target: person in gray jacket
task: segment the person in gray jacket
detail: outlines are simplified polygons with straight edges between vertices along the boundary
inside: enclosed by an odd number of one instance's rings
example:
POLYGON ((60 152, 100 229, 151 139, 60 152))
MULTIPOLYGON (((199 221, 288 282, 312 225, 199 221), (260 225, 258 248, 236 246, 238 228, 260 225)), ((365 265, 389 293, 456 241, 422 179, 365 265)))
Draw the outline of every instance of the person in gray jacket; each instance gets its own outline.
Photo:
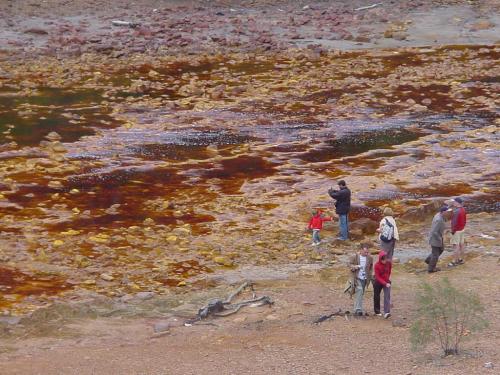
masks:
POLYGON ((446 220, 448 220, 450 216, 451 209, 447 206, 442 206, 439 211, 434 217, 431 225, 431 229, 429 235, 429 243, 431 247, 431 254, 427 257, 425 261, 428 265, 428 272, 431 273, 436 272, 441 270, 436 267, 438 260, 440 256, 444 250, 444 242, 443 237, 446 226, 445 225, 446 220))

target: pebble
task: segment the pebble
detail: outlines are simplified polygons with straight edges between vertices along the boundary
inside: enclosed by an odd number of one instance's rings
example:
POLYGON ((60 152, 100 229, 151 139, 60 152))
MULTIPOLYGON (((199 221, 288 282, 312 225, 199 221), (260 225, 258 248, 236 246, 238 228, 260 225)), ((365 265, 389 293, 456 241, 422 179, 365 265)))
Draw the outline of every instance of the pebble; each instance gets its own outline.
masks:
POLYGON ((154 329, 154 333, 158 333, 163 332, 170 330, 171 326, 171 323, 167 321, 162 321, 154 324, 153 331, 154 329))
POLYGON ((145 291, 147 292, 139 292, 135 294, 135 298, 136 298, 140 300, 148 300, 154 297, 155 295, 155 293, 150 291, 145 291))
POLYGON ((108 274, 104 273, 100 275, 100 277, 102 280, 109 281, 113 281, 114 279, 114 277, 108 274))

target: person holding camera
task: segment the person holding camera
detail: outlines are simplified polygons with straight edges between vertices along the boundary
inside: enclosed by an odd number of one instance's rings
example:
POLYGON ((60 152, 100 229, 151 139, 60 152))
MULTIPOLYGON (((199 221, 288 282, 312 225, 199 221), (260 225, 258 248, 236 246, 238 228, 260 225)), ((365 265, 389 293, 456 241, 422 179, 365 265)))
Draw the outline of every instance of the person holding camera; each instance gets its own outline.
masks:
POLYGON ((349 239, 348 215, 350 210, 351 202, 351 191, 347 188, 346 183, 343 179, 338 182, 339 190, 335 190, 331 187, 328 191, 328 195, 335 200, 336 213, 339 218, 339 224, 340 234, 339 239, 344 241, 349 239))

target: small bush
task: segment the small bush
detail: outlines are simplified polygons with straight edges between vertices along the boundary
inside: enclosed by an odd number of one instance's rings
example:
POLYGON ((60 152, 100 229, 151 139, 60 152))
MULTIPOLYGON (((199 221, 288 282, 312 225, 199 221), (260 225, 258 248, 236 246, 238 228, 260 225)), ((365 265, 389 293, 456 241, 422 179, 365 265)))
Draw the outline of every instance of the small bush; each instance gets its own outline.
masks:
POLYGON ((461 341, 472 332, 484 329, 488 324, 484 316, 484 308, 476 294, 459 290, 450 284, 449 280, 445 279, 433 286, 427 283, 423 284, 416 297, 417 307, 416 318, 410 329, 410 339, 414 349, 421 349, 434 340, 438 340, 445 355, 458 354, 461 341))

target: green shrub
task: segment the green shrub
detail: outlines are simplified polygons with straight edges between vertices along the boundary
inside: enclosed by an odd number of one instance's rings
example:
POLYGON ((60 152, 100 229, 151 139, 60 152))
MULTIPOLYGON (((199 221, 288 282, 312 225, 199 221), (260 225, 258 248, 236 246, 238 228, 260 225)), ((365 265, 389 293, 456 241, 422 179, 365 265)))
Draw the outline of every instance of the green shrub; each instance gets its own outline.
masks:
POLYGON ((434 340, 438 340, 445 355, 458 354, 461 341, 472 332, 484 329, 488 324, 484 316, 484 308, 477 295, 471 292, 463 291, 456 288, 445 278, 434 286, 424 282, 416 297, 417 307, 416 318, 410 329, 410 339, 414 349, 421 349, 434 340))

